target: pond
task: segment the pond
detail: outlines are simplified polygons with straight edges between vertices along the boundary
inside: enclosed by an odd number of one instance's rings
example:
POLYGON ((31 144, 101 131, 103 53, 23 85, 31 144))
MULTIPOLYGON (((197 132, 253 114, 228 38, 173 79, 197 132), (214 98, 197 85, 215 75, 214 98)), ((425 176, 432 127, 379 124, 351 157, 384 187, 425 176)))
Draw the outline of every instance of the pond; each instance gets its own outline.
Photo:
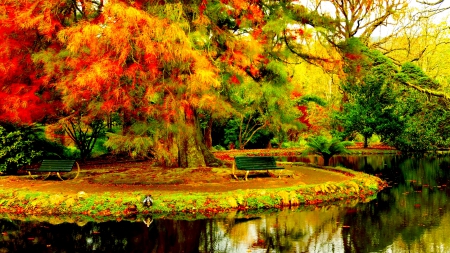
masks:
MULTIPOLYGON (((215 219, 205 219, 190 221, 148 217, 147 223, 134 221, 78 222, 55 224, 30 220, 0 219, 0 253, 5 252, 450 252, 450 240, 447 233, 450 229, 450 156, 407 157, 395 155, 371 155, 367 156, 343 156, 334 158, 331 163, 377 175, 388 181, 391 186, 378 194, 376 199, 367 203, 359 203, 355 201, 345 201, 322 206, 309 206, 283 210, 268 210, 258 213, 233 212, 215 219)), ((288 158, 293 162, 301 158, 288 158)))

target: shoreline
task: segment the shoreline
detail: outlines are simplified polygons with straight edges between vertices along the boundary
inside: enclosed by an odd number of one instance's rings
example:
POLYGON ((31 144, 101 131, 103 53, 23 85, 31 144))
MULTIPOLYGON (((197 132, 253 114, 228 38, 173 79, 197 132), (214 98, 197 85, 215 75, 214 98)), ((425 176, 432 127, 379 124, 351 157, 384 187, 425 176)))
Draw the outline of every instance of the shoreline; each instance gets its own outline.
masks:
POLYGON ((377 177, 367 174, 340 167, 324 167, 318 168, 311 166, 312 169, 323 170, 344 174, 349 179, 342 181, 317 184, 302 184, 293 186, 264 189, 243 189, 220 192, 189 192, 179 191, 167 192, 161 191, 154 196, 154 205, 148 208, 143 206, 142 202, 145 196, 145 190, 141 191, 108 192, 88 193, 82 192, 65 194, 61 193, 48 193, 31 189, 0 189, 0 215, 5 216, 25 217, 52 216, 84 216, 89 220, 110 220, 135 219, 139 217, 151 215, 155 218, 178 217, 182 219, 198 219, 215 217, 223 213, 242 211, 263 210, 290 208, 328 204, 338 201, 367 201, 373 199, 379 191, 387 186, 386 182, 377 177))

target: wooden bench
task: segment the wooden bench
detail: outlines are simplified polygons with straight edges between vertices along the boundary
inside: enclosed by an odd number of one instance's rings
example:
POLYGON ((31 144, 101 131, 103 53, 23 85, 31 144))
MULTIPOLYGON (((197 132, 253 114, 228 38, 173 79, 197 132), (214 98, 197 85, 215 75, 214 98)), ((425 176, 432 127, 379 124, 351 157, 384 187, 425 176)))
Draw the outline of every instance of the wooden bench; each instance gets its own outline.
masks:
POLYGON ((46 176, 44 176, 43 180, 47 179, 51 174, 52 173, 56 173, 58 177, 62 180, 65 180, 61 177, 60 173, 63 172, 70 172, 72 171, 75 164, 76 164, 77 168, 77 173, 75 177, 73 179, 77 178, 80 172, 80 168, 78 163, 74 160, 43 160, 39 168, 37 169, 32 169, 28 170, 28 172, 31 178, 35 179, 38 175, 33 175, 32 172, 37 173, 49 172, 46 176))
POLYGON ((248 175, 251 170, 267 170, 267 172, 270 170, 277 170, 284 169, 284 167, 277 167, 276 162, 274 157, 268 156, 255 156, 251 157, 235 157, 235 162, 233 163, 232 172, 234 178, 238 179, 236 175, 235 174, 235 170, 246 170, 245 179, 246 181, 248 176, 248 175))

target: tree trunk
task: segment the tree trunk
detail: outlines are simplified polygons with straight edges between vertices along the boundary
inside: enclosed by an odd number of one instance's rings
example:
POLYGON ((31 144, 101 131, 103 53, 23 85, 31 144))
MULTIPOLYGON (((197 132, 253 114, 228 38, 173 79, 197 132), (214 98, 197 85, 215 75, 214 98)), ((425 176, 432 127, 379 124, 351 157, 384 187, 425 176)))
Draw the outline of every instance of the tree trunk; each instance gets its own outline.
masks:
POLYGON ((364 136, 364 144, 363 148, 367 148, 368 146, 368 137, 366 136, 364 136))
POLYGON ((205 167, 206 165, 202 150, 200 147, 199 138, 196 133, 195 129, 195 125, 188 124, 182 132, 180 137, 179 150, 179 166, 184 168, 189 167, 205 167))
POLYGON ((322 155, 324 162, 324 166, 329 166, 329 162, 332 156, 325 154, 322 155))
POLYGON ((204 135, 205 145, 207 149, 211 149, 212 147, 212 132, 213 120, 211 116, 208 122, 207 127, 206 127, 204 135))
POLYGON ((125 135, 128 133, 132 125, 132 121, 130 113, 125 110, 123 110, 122 115, 122 134, 125 135))
POLYGON ((199 123, 196 119, 192 119, 187 122, 185 129, 180 133, 179 142, 179 167, 194 167, 217 166, 223 163, 215 157, 214 156, 205 145, 201 131, 199 123))

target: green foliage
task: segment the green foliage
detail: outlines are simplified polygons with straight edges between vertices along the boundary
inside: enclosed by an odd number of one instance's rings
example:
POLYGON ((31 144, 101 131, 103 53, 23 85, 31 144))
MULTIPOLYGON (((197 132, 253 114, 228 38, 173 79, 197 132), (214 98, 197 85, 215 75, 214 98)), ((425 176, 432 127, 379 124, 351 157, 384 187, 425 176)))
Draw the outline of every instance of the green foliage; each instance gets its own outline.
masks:
POLYGON ((37 159, 41 157, 43 152, 33 148, 33 144, 36 140, 36 136, 32 134, 29 130, 23 129, 24 130, 16 129, 11 131, 7 131, 4 127, 0 126, 0 172, 4 172, 12 174, 17 172, 18 169, 24 165, 28 165, 37 159))
POLYGON ((343 105, 343 110, 335 113, 334 118, 344 129, 342 136, 346 138, 351 137, 358 133, 364 136, 364 147, 367 147, 369 138, 374 134, 380 135, 385 141, 394 138, 399 135, 403 128, 402 114, 396 109, 397 99, 399 95, 398 88, 395 84, 397 69, 390 59, 375 50, 370 50, 366 47, 355 42, 354 38, 348 46, 350 51, 359 53, 357 56, 365 60, 353 60, 360 68, 360 74, 358 78, 350 77, 343 86, 343 90, 348 94, 349 102, 343 105))
POLYGON ((91 154, 92 157, 96 157, 100 156, 104 154, 106 154, 110 151, 108 149, 104 144, 108 139, 105 137, 107 136, 103 136, 99 138, 98 139, 95 144, 91 154))
POLYGON ((387 143, 402 151, 412 152, 419 151, 435 150, 443 147, 447 147, 450 143, 450 127, 448 123, 450 119, 450 113, 441 99, 429 98, 427 96, 416 91, 411 90, 407 96, 401 98, 401 103, 397 106, 397 110, 403 115, 404 127, 402 131, 394 138, 389 138, 387 143))
POLYGON ((63 153, 62 157, 73 159, 78 159, 82 156, 80 156, 80 151, 75 147, 65 147, 63 153))
POLYGON ((312 102, 323 107, 327 105, 327 102, 322 98, 315 95, 308 94, 302 96, 296 101, 297 105, 304 105, 308 103, 308 102, 312 102))
POLYGON ((428 76, 417 66, 411 63, 406 63, 400 68, 396 67, 391 60, 376 50, 370 50, 354 37, 343 44, 343 50, 347 58, 347 69, 348 77, 342 87, 348 96, 348 103, 343 105, 343 110, 333 116, 339 126, 344 128, 343 132, 339 133, 341 137, 351 138, 357 134, 364 135, 365 147, 369 138, 374 134, 380 135, 382 141, 403 151, 421 151, 432 150, 448 146, 450 142, 449 128, 447 123, 450 118, 450 114, 443 98, 429 96, 427 91, 435 90, 437 95, 440 88, 438 83, 428 76))
MULTIPOLYGON (((450 140, 449 128, 448 123, 450 119, 450 115, 446 101, 442 98, 430 96, 415 89, 406 87, 400 90, 402 96, 397 96, 395 108, 403 123, 402 131, 390 136, 386 138, 386 142, 400 150, 409 152, 433 150, 444 147, 448 147, 450 140)), ((395 79, 402 83, 409 83, 422 89, 439 89, 440 87, 438 83, 428 76, 417 66, 411 63, 405 63, 397 74, 395 79)))
POLYGON ((317 154, 323 157, 324 161, 324 166, 328 166, 330 158, 335 155, 348 153, 346 147, 352 145, 353 143, 349 141, 341 141, 336 138, 332 138, 331 140, 324 136, 315 136, 308 139, 306 144, 309 148, 305 149, 305 153, 310 153, 317 154))
POLYGON ((80 152, 80 158, 85 159, 90 157, 95 146, 96 142, 98 138, 104 135, 105 125, 103 119, 94 119, 86 118, 75 116, 76 117, 66 119, 64 125, 64 129, 69 136, 75 143, 80 152))
POLYGON ((406 62, 408 63, 403 64, 401 68, 401 71, 397 74, 396 78, 397 78, 402 82, 408 82, 413 84, 418 85, 424 88, 438 89, 440 86, 437 82, 425 74, 421 68, 414 64, 410 62, 406 62))
POLYGON ((222 151, 226 150, 226 148, 220 145, 215 145, 214 147, 213 145, 213 150, 218 151, 222 151))
POLYGON ((143 136, 128 136, 119 134, 111 133, 107 133, 108 140, 104 142, 104 146, 111 150, 115 153, 125 153, 129 155, 134 158, 147 157, 152 156, 153 152, 154 141, 151 137, 143 136))

